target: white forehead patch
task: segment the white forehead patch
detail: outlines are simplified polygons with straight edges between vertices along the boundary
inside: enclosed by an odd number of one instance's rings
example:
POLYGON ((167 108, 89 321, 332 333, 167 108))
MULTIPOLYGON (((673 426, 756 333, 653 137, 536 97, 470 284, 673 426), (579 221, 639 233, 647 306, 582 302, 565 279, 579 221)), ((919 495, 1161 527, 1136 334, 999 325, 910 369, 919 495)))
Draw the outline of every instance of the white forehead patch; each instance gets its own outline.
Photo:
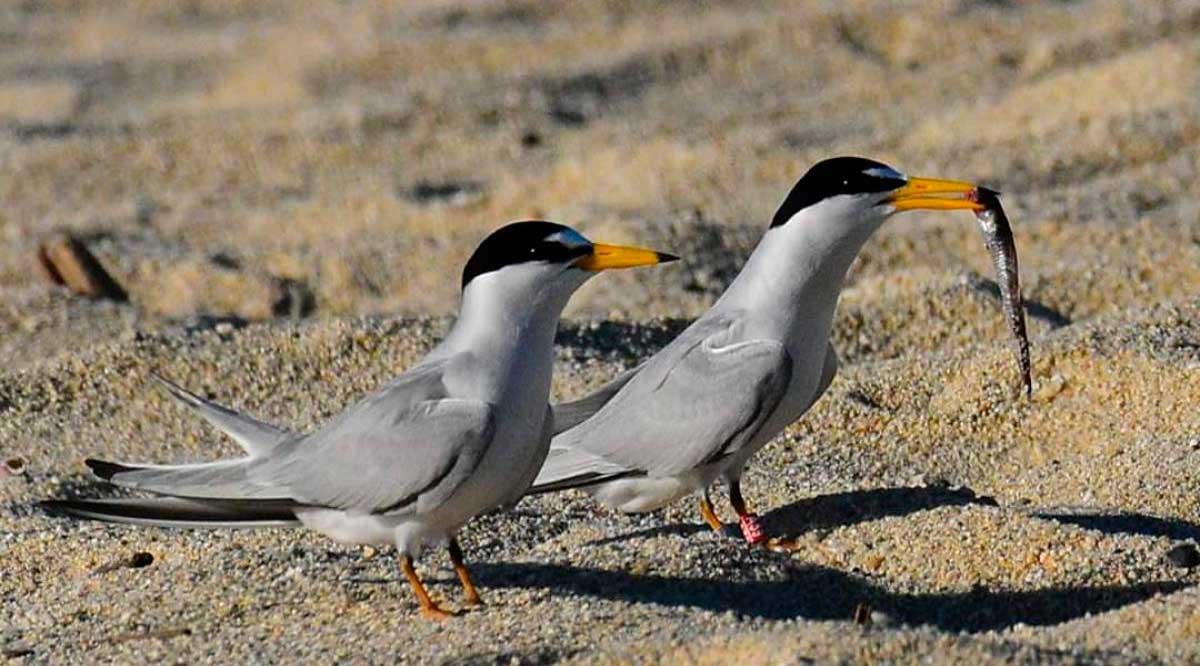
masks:
POLYGON ((546 237, 546 240, 558 242, 570 248, 591 246, 591 242, 579 233, 572 229, 565 229, 557 232, 546 237))
POLYGON ((889 167, 874 167, 864 171, 864 174, 880 178, 902 180, 906 181, 907 177, 903 174, 889 167))

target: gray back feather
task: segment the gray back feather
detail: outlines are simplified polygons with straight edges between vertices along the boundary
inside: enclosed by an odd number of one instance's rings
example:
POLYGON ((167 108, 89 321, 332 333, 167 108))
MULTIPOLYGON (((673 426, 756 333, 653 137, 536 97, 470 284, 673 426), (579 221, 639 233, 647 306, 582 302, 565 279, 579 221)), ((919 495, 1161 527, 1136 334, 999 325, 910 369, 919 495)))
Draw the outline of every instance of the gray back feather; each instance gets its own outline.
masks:
POLYGON ((428 510, 444 502, 475 468, 490 443, 495 429, 494 406, 480 401, 449 398, 441 379, 446 365, 454 361, 453 357, 418 366, 352 407, 314 433, 281 444, 273 454, 249 472, 259 483, 287 490, 287 496, 306 503, 368 513, 403 513, 428 510))
POLYGON ((586 396, 574 401, 559 403, 552 406, 553 427, 552 434, 557 435, 578 425, 589 418, 602 408, 625 384, 629 382, 642 367, 640 365, 622 373, 612 380, 586 396))
MULTIPOLYGON (((779 342, 771 340, 732 341, 736 319, 723 317, 699 321, 641 367, 596 413, 580 424, 556 437, 551 447, 573 453, 556 457, 578 475, 581 463, 591 457, 595 470, 607 473, 615 467, 657 475, 674 475, 733 453, 750 440, 781 400, 790 379, 791 367, 788 355, 779 342)), ((552 480, 548 474, 538 477, 538 485, 552 480)))

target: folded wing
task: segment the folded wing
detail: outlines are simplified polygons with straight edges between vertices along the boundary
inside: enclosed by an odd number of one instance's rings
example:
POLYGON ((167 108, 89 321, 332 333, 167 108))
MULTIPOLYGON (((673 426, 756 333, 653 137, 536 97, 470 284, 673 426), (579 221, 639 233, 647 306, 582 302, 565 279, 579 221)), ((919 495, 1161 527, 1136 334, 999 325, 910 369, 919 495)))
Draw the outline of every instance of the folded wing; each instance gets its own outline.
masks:
POLYGON ((722 320, 689 329, 635 373, 587 419, 553 439, 551 453, 532 490, 589 484, 628 474, 674 475, 732 454, 751 439, 781 400, 790 379, 791 365, 787 353, 777 341, 763 340, 729 342, 732 320, 722 320))
POLYGON ((302 503, 370 513, 395 513, 430 510, 445 501, 474 470, 494 435, 495 421, 491 405, 477 401, 445 398, 418 402, 401 411, 382 407, 373 413, 360 413, 360 418, 344 421, 342 427, 316 433, 314 437, 296 443, 278 463, 255 473, 256 478, 275 487, 285 488, 289 496, 302 503))
POLYGON ((350 408, 321 429, 304 436, 292 437, 278 444, 262 456, 190 465, 145 466, 89 461, 96 473, 116 484, 161 494, 194 499, 236 501, 286 501, 299 505, 322 506, 366 513, 391 513, 424 510, 445 501, 477 465, 494 434, 495 418, 491 404, 448 397, 440 377, 449 359, 417 367, 350 408))
POLYGON ((612 380, 586 396, 578 400, 556 404, 551 406, 553 418, 553 435, 557 435, 575 427, 589 418, 605 405, 641 370, 643 366, 639 366, 622 373, 612 380))

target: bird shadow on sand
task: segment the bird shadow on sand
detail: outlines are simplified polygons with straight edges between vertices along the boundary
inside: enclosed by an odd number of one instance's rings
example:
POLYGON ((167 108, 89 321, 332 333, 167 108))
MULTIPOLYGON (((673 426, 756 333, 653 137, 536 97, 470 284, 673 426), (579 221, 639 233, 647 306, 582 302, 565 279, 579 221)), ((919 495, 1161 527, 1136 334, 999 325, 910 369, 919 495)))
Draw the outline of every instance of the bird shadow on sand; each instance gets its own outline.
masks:
MULTIPOLYGON (((996 501, 990 497, 977 495, 967 487, 912 486, 849 491, 806 498, 772 510, 761 517, 764 528, 772 536, 793 537, 811 530, 844 527, 887 517, 903 516, 940 507, 969 505, 996 506, 996 501)), ((707 526, 699 523, 688 523, 657 526, 595 540, 590 545, 600 545, 636 539, 671 535, 684 536, 711 532, 707 526)), ((730 536, 740 540, 741 536, 736 523, 725 525, 730 536)))
POLYGON ((1192 539, 1200 541, 1200 525, 1173 518, 1167 518, 1138 513, 1072 512, 1041 512, 1030 514, 1036 518, 1074 525, 1086 529, 1099 531, 1108 535, 1125 534, 1153 537, 1163 537, 1173 540, 1183 540, 1192 539))
POLYGON ((1056 624, 1089 614, 1100 613, 1185 588, 1187 584, 1175 581, 1151 581, 1126 586, 1064 587, 1025 591, 974 589, 963 592, 925 593, 896 593, 884 589, 860 577, 830 568, 812 565, 788 565, 783 579, 770 581, 743 581, 660 575, 638 575, 627 572, 557 564, 521 563, 483 563, 473 566, 479 580, 489 588, 542 588, 565 594, 636 603, 734 613, 748 617, 767 619, 851 620, 860 606, 884 613, 894 623, 935 626, 943 630, 974 632, 1003 629, 1017 624, 1040 625, 1056 624))
POLYGON ((800 500, 774 509, 762 516, 761 520, 768 533, 778 536, 794 536, 810 530, 844 527, 889 517, 903 516, 943 507, 968 505, 997 506, 997 502, 991 497, 978 495, 968 487, 918 486, 897 487, 857 490, 821 495, 800 500))
MULTIPOLYGON (((554 563, 481 563, 474 568, 486 586, 508 588, 543 588, 562 593, 612 600, 724 612, 765 619, 851 620, 860 606, 884 613, 893 622, 910 625, 932 625, 943 630, 974 632, 1003 629, 1018 624, 1053 625, 1086 615, 1108 611, 1182 589, 1190 584, 1169 580, 1147 581, 1124 586, 1057 587, 1035 590, 993 590, 980 586, 967 591, 920 593, 893 592, 876 584, 864 575, 790 560, 788 556, 757 550, 747 551, 744 571, 752 572, 759 557, 775 572, 776 580, 709 579, 668 575, 647 575, 554 563)), ((928 487, 898 487, 843 492, 803 499, 763 515, 764 524, 773 535, 793 536, 815 529, 832 529, 887 517, 900 516, 941 507, 969 505, 996 506, 995 500, 964 488, 928 487)), ((1105 516, 1053 515, 1037 517, 1075 523, 1087 528, 1182 536, 1200 529, 1186 523, 1137 515, 1105 516)), ((709 534, 710 530, 702 524, 674 524, 654 527, 598 540, 591 545, 667 535, 709 534)))

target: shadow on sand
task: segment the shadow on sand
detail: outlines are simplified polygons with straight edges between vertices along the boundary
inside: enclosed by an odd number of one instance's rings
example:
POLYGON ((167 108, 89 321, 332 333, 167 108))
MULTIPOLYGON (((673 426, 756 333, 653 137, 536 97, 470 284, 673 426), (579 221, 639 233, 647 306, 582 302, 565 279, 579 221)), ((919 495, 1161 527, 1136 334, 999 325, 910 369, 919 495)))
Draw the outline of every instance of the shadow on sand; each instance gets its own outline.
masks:
POLYGON ((1088 614, 1107 611, 1188 586, 1177 581, 1152 581, 1126 586, 1052 588, 1032 591, 993 591, 980 588, 965 592, 918 594, 894 593, 839 570, 810 565, 788 566, 785 580, 767 581, 731 581, 655 575, 637 575, 625 572, 556 564, 519 563, 479 564, 472 567, 484 586, 498 588, 544 588, 570 594, 612 600, 724 612, 731 611, 743 616, 779 620, 799 617, 810 620, 850 620, 861 603, 888 615, 892 621, 912 625, 929 624, 948 631, 976 631, 998 630, 1018 624, 1041 625, 1056 624, 1088 614))
POLYGON ((978 495, 966 487, 955 488, 932 486, 913 486, 849 491, 806 498, 770 511, 761 518, 768 533, 780 536, 794 536, 810 530, 843 527, 884 518, 902 516, 942 507, 970 505, 998 506, 994 498, 978 495))
POLYGON ((1174 540, 1183 540, 1192 539, 1200 541, 1200 525, 1173 518, 1165 518, 1139 513, 1095 513, 1073 512, 1040 512, 1031 514, 1037 518, 1075 525, 1086 529, 1099 531, 1106 534, 1127 534, 1154 537, 1163 537, 1174 540))
MULTIPOLYGON (((961 592, 929 593, 900 593, 881 588, 866 577, 826 567, 792 562, 787 555, 748 550, 745 565, 750 570, 760 558, 781 558, 771 563, 776 575, 782 562, 784 578, 770 581, 708 579, 659 575, 637 575, 620 571, 556 564, 516 563, 478 564, 475 568, 486 587, 541 588, 596 598, 737 613, 744 616, 768 619, 850 620, 859 604, 884 613, 895 622, 912 625, 928 624, 944 630, 973 632, 1003 629, 1017 624, 1050 625, 1113 609, 1185 588, 1189 584, 1166 579, 1123 586, 1063 587, 1019 591, 978 588, 961 592)), ((996 501, 965 488, 903 487, 842 492, 805 499, 772 511, 763 517, 767 529, 777 535, 797 535, 813 529, 827 529, 947 506, 977 505, 996 506, 996 501)), ((1183 538, 1200 535, 1200 527, 1183 522, 1140 515, 1102 515, 1032 514, 1040 518, 1072 523, 1091 529, 1183 538)), ((666 535, 690 535, 709 532, 703 524, 675 524, 648 528, 595 541, 593 545, 666 535)))
MULTIPOLYGON (((770 535, 784 537, 793 537, 810 530, 843 527, 888 517, 901 516, 941 507, 968 505, 996 506, 995 499, 977 495, 968 488, 920 487, 898 487, 850 491, 807 498, 772 510, 762 516, 763 525, 770 535)), ((657 526, 608 537, 590 542, 595 545, 668 535, 688 536, 709 531, 707 526, 698 522, 657 526)), ((735 523, 727 524, 726 531, 731 538, 742 539, 735 523)), ((713 493, 713 500, 717 500, 719 493, 713 493)))

